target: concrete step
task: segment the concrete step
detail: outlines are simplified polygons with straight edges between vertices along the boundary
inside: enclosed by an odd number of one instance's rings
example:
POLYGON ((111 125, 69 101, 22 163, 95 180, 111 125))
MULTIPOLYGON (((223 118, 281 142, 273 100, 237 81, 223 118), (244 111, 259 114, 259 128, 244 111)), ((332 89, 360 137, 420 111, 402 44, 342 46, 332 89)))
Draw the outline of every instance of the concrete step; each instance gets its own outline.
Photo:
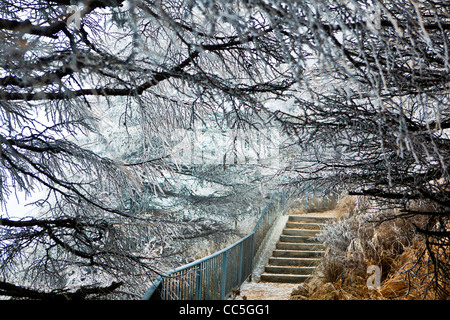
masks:
POLYGON ((270 258, 269 259, 269 265, 284 266, 315 266, 322 260, 319 258, 302 258, 280 257, 272 257, 270 258))
POLYGON ((318 258, 322 256, 323 255, 323 251, 302 250, 282 250, 276 249, 275 251, 274 249, 272 256, 275 257, 297 258, 318 258))
POLYGON ((311 277, 320 261, 325 249, 323 244, 319 243, 316 237, 319 232, 323 229, 328 221, 333 218, 327 217, 307 216, 303 216, 290 215, 288 219, 274 251, 261 275, 261 281, 274 282, 297 283, 303 282, 311 277))
POLYGON ((286 228, 301 229, 318 230, 322 230, 326 225, 327 224, 321 223, 316 223, 298 222, 289 222, 289 220, 286 224, 286 228))
POLYGON ((286 274, 270 274, 264 273, 262 274, 261 275, 261 281, 273 282, 288 283, 301 283, 305 281, 311 277, 307 275, 286 274))
POLYGON ((315 236, 302 236, 284 235, 282 234, 280 237, 280 242, 300 243, 318 243, 318 241, 315 236))
POLYGON ((286 274, 295 274, 308 275, 312 275, 314 272, 316 268, 314 267, 307 267, 303 266, 299 267, 295 266, 279 266, 267 265, 265 268, 265 273, 286 274))
POLYGON ((290 215, 288 219, 288 222, 292 222, 311 223, 316 223, 325 224, 333 218, 329 217, 315 216, 292 215, 290 215))
POLYGON ((285 250, 322 250, 325 248, 323 244, 317 243, 296 243, 282 242, 278 242, 276 245, 276 249, 285 250))
POLYGON ((286 235, 303 236, 315 236, 320 233, 320 230, 316 230, 300 229, 289 228, 285 228, 282 234, 286 235))

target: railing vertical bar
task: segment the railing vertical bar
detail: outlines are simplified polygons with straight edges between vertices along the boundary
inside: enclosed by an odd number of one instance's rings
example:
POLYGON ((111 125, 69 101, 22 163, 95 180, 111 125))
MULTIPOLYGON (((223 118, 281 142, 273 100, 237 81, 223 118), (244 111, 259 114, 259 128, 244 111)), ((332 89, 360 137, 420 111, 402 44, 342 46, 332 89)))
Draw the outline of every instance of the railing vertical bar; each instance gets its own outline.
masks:
POLYGON ((201 300, 202 288, 202 267, 201 269, 202 264, 201 263, 197 269, 195 292, 196 301, 197 300, 201 300))
POLYGON ((211 268, 211 266, 212 260, 210 259, 205 267, 204 280, 204 294, 203 299, 208 300, 210 300, 211 294, 211 281, 209 271, 211 268))
POLYGON ((227 271, 227 253, 225 250, 222 255, 222 280, 221 285, 222 283, 221 292, 221 300, 224 300, 226 295, 226 287, 227 275, 226 277, 227 271))
POLYGON ((181 283, 179 296, 180 298, 178 299, 183 300, 184 298, 184 294, 186 290, 185 270, 183 270, 179 279, 180 283, 181 283))
POLYGON ((239 262, 238 269, 239 267, 238 276, 238 284, 242 283, 241 280, 242 280, 243 264, 243 244, 245 243, 241 243, 239 246, 239 262))
POLYGON ((223 258, 222 255, 219 256, 214 259, 216 260, 215 267, 217 271, 218 269, 218 275, 215 280, 216 284, 215 287, 217 291, 216 292, 216 296, 217 296, 219 300, 221 296, 222 272, 221 259, 223 258))
POLYGON ((188 289, 186 297, 188 300, 192 300, 194 299, 193 297, 196 285, 195 281, 196 279, 196 271, 197 267, 193 268, 192 268, 188 274, 188 289))
MULTIPOLYGON (((251 249, 250 266, 250 270, 253 270, 253 266, 255 253, 255 233, 254 231, 251 235, 251 244, 250 249, 251 249)), ((250 281, 251 279, 251 274, 250 276, 250 281)))
POLYGON ((186 289, 186 283, 185 274, 185 270, 181 272, 181 276, 179 281, 181 281, 180 296, 179 294, 180 298, 178 299, 183 300, 184 300, 184 297, 186 289))

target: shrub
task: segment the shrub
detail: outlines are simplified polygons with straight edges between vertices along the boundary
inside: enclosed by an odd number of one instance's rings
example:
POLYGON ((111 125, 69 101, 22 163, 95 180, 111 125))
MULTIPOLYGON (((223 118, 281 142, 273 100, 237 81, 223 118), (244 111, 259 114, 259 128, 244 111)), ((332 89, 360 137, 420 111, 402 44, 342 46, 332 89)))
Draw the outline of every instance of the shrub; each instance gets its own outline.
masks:
MULTIPOLYGON (((326 249, 319 268, 318 277, 308 285, 314 284, 315 289, 311 289, 309 299, 319 299, 330 296, 329 291, 325 296, 320 294, 323 290, 323 286, 332 283, 336 290, 333 294, 334 299, 388 299, 399 298, 412 293, 411 286, 408 282, 408 272, 412 268, 414 252, 417 254, 419 240, 413 224, 421 226, 424 222, 424 218, 419 216, 407 218, 388 219, 382 222, 378 221, 379 212, 371 210, 367 199, 360 199, 353 197, 345 197, 337 207, 338 219, 326 226, 322 232, 318 235, 318 239, 324 244, 326 249), (366 283, 367 269, 369 265, 377 265, 381 271, 382 288, 378 290, 369 290, 366 283)), ((418 296, 419 286, 415 286, 414 297, 418 296)), ((394 216, 396 212, 391 208, 390 216, 394 216)))

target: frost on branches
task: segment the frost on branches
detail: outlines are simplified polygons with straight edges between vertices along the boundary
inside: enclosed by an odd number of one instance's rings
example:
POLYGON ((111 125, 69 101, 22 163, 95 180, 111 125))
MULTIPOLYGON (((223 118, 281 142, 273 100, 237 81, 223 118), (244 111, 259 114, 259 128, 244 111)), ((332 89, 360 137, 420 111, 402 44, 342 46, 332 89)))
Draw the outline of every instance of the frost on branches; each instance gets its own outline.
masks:
MULTIPOLYGON (((447 267, 447 212, 450 204, 447 168, 450 150, 447 130, 450 126, 448 105, 449 61, 449 5, 444 1, 363 1, 351 0, 329 1, 203 1, 83 0, 76 5, 66 0, 0 0, 0 180, 1 223, 0 294, 8 297, 54 299, 65 298, 140 297, 152 277, 161 272, 161 248, 201 226, 201 218, 222 230, 237 230, 230 224, 251 225, 265 196, 281 185, 297 196, 312 191, 326 193, 340 191, 377 198, 384 206, 400 208, 401 215, 429 215, 429 224, 420 228, 432 259, 447 267), (36 212, 30 218, 5 210, 17 194, 35 195, 36 212), (85 275, 101 274, 102 283, 76 284, 85 275), (416 210, 418 201, 426 204, 427 210, 416 210)), ((444 268, 435 270, 437 287, 449 279, 444 268)))

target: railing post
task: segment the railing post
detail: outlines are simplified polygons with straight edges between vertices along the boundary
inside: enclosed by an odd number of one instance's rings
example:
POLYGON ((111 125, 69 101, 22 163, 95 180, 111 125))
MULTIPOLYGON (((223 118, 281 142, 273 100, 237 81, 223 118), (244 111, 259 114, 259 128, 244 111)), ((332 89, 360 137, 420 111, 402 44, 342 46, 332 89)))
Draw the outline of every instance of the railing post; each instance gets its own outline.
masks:
POLYGON ((201 264, 197 267, 196 274, 196 280, 195 299, 197 300, 201 300, 202 286, 202 275, 201 264))
POLYGON ((239 262, 238 280, 238 282, 239 286, 240 286, 242 278, 243 260, 243 246, 244 242, 241 242, 240 245, 239 262))
POLYGON ((249 280, 252 281, 253 267, 254 260, 255 254, 255 231, 253 231, 253 233, 251 235, 251 249, 250 266, 250 273, 249 280))
POLYGON ((223 251, 222 264, 222 281, 221 296, 221 300, 225 300, 226 290, 227 272, 227 251, 225 251, 224 253, 223 251))

